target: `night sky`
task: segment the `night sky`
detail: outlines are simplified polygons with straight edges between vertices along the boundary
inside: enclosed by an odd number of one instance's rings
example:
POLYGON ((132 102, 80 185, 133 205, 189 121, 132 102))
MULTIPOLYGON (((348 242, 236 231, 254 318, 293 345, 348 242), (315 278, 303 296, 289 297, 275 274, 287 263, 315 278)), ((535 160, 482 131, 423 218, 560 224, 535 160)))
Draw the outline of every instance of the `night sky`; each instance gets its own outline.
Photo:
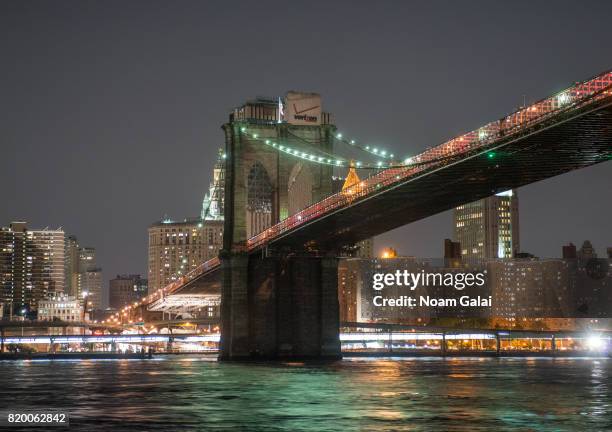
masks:
MULTIPOLYGON (((102 1, 2 1, 0 5, 0 178, 3 194, 0 209, 0 226, 25 219, 31 228, 60 227, 77 237, 82 245, 96 247, 106 281, 119 273, 147 273, 147 226, 167 214, 176 219, 198 215, 218 148, 223 145, 222 125, 230 109, 257 95, 282 95, 290 89, 320 92, 325 110, 334 114, 339 131, 362 142, 385 147, 399 155, 410 155, 511 112, 524 101, 531 102, 612 67, 612 1, 512 2, 310 1, 306 2, 102 1)), ((612 244, 612 161, 519 189, 522 250, 544 257, 558 257, 563 243, 591 240, 600 255, 612 244)), ((451 211, 380 236, 376 245, 394 245, 400 253, 428 257, 442 256, 442 239, 452 236, 451 211)))

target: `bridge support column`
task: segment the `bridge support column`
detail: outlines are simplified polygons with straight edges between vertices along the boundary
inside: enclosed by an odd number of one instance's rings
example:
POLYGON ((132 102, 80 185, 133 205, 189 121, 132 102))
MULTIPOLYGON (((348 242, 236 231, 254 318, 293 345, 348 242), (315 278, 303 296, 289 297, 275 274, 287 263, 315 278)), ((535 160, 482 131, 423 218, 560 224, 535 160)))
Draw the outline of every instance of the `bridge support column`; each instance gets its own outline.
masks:
POLYGON ((320 301, 321 313, 320 317, 321 333, 321 348, 320 355, 324 357, 337 358, 341 358, 341 351, 339 335, 339 312, 338 289, 338 259, 334 257, 326 257, 321 259, 321 296, 320 301))
POLYGON ((220 359, 229 359, 235 357, 247 357, 249 352, 248 338, 249 340, 248 287, 247 279, 248 273, 248 254, 232 254, 228 257, 222 258, 222 266, 223 276, 221 310, 221 322, 220 359))
POLYGON ((337 259, 330 257, 261 257, 242 254, 232 254, 223 259, 223 284, 222 291, 220 360, 231 360, 305 358, 340 358, 339 324, 337 288, 337 259))

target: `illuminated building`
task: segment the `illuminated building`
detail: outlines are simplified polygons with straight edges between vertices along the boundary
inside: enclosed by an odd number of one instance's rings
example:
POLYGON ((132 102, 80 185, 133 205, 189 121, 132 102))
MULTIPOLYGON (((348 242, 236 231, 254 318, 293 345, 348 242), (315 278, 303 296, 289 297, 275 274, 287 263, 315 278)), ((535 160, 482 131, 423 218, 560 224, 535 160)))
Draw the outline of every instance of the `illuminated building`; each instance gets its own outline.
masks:
POLYGON ((462 258, 475 259, 510 258, 520 251, 519 234, 519 220, 518 197, 515 191, 510 190, 490 197, 456 207, 454 211, 454 231, 455 241, 460 242, 462 258))
POLYGON ((196 267, 201 263, 217 256, 222 246, 223 220, 213 220, 203 221, 198 218, 177 222, 166 219, 155 223, 149 227, 148 232, 149 237, 148 260, 148 292, 152 293, 170 283, 196 267))
POLYGON ((76 296, 79 300, 90 302, 89 309, 99 309, 104 308, 102 280, 102 269, 97 266, 95 249, 91 247, 81 247, 79 250, 78 281, 77 285, 76 296))
POLYGON ((83 306, 81 305, 81 301, 73 296, 68 296, 61 293, 55 293, 45 298, 40 300, 38 304, 38 320, 45 321, 61 320, 62 321, 82 321, 84 317, 83 314, 83 306))
POLYGON ((67 236, 65 244, 65 276, 66 286, 65 293, 76 298, 82 302, 85 301, 84 294, 87 294, 87 301, 92 303, 88 308, 101 309, 104 305, 102 282, 102 269, 97 266, 95 248, 89 247, 81 247, 78 242, 76 236, 67 236))
POLYGON ((213 179, 210 184, 208 193, 205 195, 202 206, 201 219, 204 220, 223 220, 224 216, 224 204, 225 182, 225 155, 223 150, 219 150, 218 158, 213 169, 213 179))
POLYGON ((81 300, 88 303, 88 311, 93 310, 102 309, 104 306, 102 276, 102 272, 100 268, 94 268, 80 273, 81 286, 82 288, 80 301, 81 300))
POLYGON ((225 176, 225 153, 219 149, 218 157, 213 169, 212 180, 203 200, 201 213, 199 218, 193 218, 176 221, 166 218, 151 225, 148 230, 149 243, 148 252, 148 291, 152 293, 172 282, 196 267, 203 262, 218 256, 223 244, 225 176))
MULTIPOLYGON (((340 320, 354 322, 374 322, 411 323, 416 324, 428 322, 435 312, 433 309, 419 306, 413 307, 374 306, 374 296, 382 296, 386 298, 392 298, 404 295, 414 295, 404 286, 389 286, 380 291, 374 291, 372 281, 375 273, 393 273, 406 270, 412 273, 417 273, 423 270, 429 271, 436 267, 426 260, 420 260, 413 257, 395 257, 369 259, 351 258, 340 261, 338 269, 338 284, 340 311, 340 320)), ((418 294, 426 291, 417 291, 418 294)))
POLYGON ((134 303, 147 295, 147 280, 140 277, 140 275, 117 275, 117 277, 109 281, 109 307, 115 309, 120 309, 126 305, 134 303))
POLYGON ((570 282, 570 268, 568 262, 560 259, 548 259, 529 258, 525 259, 506 259, 492 260, 487 263, 488 279, 493 299, 491 314, 494 317, 514 320, 527 317, 565 317, 570 316, 574 313, 573 300, 573 295, 570 282))
POLYGON ((357 250, 354 257, 368 259, 374 258, 374 238, 368 238, 368 239, 361 241, 356 244, 357 250))
POLYGON ((5 312, 13 315, 26 315, 37 309, 39 300, 51 293, 63 292, 65 284, 64 251, 65 234, 61 229, 55 230, 28 230, 26 222, 12 222, 9 227, 0 228, 0 291, 1 301, 9 306, 5 308, 5 312))

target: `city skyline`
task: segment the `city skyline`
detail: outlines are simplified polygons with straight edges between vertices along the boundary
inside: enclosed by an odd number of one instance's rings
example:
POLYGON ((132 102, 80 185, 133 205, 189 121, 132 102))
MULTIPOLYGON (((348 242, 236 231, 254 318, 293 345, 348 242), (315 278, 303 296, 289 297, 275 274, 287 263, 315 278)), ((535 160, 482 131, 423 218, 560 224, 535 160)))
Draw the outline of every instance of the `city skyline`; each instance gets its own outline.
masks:
POLYGON ((264 1, 130 0, 0 1, 0 183, 4 186, 0 211, 0 373, 3 378, 1 425, 22 430, 58 426, 77 431, 236 430, 254 431, 387 430, 608 430, 611 424, 612 340, 612 58, 610 54, 612 3, 604 0, 535 2, 352 0, 296 2, 264 1))
MULTIPOLYGON (((35 11, 23 5, 5 5, 1 20, 5 41, 19 41, 20 50, 8 51, 15 67, 1 71, 8 102, 2 109, 7 154, 1 180, 12 185, 0 211, 1 221, 27 220, 30 226, 60 226, 96 247, 106 286, 113 274, 146 273, 147 226, 167 213, 175 219, 198 215, 223 136, 220 128, 232 107, 257 94, 279 95, 292 88, 321 92, 324 109, 333 113, 339 130, 366 142, 383 145, 398 153, 410 155, 513 110, 525 100, 530 102, 609 67, 609 60, 597 53, 605 52, 606 28, 580 18, 582 11, 560 5, 556 10, 546 10, 547 21, 540 22, 535 15, 523 13, 527 5, 499 14, 501 6, 486 5, 468 14, 449 6, 442 10, 422 5, 411 6, 412 13, 395 19, 392 7, 384 10, 359 2, 350 8, 331 4, 315 40, 324 47, 322 53, 309 54, 295 46, 296 37, 275 38, 280 29, 265 29, 244 17, 237 17, 235 32, 219 43, 211 41, 225 30, 211 20, 216 17, 222 23, 229 10, 194 4, 163 16, 159 9, 123 5, 120 9, 140 26, 112 20, 107 9, 43 5, 35 11), (286 56, 285 63, 269 69, 270 53, 252 59, 250 73, 232 72, 231 52, 255 29, 255 41, 273 40, 286 56), (387 32, 359 33, 373 19, 384 21, 400 36, 390 41, 387 32), (501 23, 498 28, 485 23, 492 37, 484 41, 465 22, 486 23, 492 16, 501 23), (12 23, 28 17, 40 30, 32 34, 12 23), (147 29, 175 28, 180 21, 187 24, 171 35, 147 33, 147 29), (574 39, 563 41, 564 22, 579 30, 574 39), (452 69, 456 82, 440 80, 437 72, 452 69), (440 16, 428 30, 418 20, 435 14, 440 16), (91 29, 81 31, 78 41, 69 37, 85 21, 91 29), (446 26, 460 37, 442 36, 435 32, 446 26), (452 51, 469 46, 475 48, 461 58, 452 51), (503 49, 506 55, 491 64, 494 49, 503 49), (320 71, 320 54, 334 66, 320 71), (208 56, 198 56, 196 47, 204 43, 208 56), (18 61, 25 52, 33 58, 31 64, 18 61), (210 85, 222 76, 230 86, 210 85), (198 16, 212 21, 208 27, 196 21, 198 16), (455 23, 454 13, 463 13, 464 21, 455 23), (392 54, 405 48, 406 57, 392 54)), ((518 189, 521 199, 521 249, 542 257, 558 257, 560 245, 590 239, 601 256, 612 241, 607 221, 610 210, 604 198, 612 177, 609 162, 518 189)), ((400 253, 419 256, 441 256, 440 239, 452 236, 452 215, 449 211, 380 236, 377 243, 395 247, 400 253)), ((270 11, 285 35, 298 13, 306 18, 294 24, 306 30, 310 18, 321 17, 302 4, 291 11, 280 8, 270 11)))

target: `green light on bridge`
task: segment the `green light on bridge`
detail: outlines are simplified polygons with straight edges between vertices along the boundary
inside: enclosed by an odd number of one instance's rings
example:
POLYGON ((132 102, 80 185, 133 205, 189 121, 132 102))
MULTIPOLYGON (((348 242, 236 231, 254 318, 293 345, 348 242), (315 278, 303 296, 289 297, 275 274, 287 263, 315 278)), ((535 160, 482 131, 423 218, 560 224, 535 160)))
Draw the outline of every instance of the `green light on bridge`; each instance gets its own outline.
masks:
POLYGON ((496 153, 494 152, 489 152, 488 151, 487 156, 490 159, 494 159, 496 157, 496 153))

